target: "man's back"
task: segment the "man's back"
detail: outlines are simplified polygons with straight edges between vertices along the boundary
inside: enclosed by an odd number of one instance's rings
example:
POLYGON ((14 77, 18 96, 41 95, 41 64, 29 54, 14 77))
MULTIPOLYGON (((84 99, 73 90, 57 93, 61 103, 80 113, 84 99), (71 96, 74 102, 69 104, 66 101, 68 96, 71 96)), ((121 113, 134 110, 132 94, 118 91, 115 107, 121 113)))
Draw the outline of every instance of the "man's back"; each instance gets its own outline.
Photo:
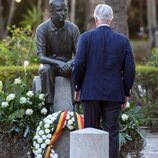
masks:
MULTIPOLYGON (((133 60, 129 60, 134 58, 132 56, 132 51, 127 38, 124 36, 113 31, 110 27, 106 26, 100 26, 98 28, 83 34, 81 37, 78 50, 80 52, 82 51, 83 56, 80 58, 82 58, 86 59, 85 64, 86 62, 86 68, 82 85, 81 98, 81 100, 106 100, 111 101, 124 102, 126 88, 127 84, 123 86, 122 73, 125 67, 126 68, 133 70, 134 65, 133 60), (128 63, 125 64, 125 58, 127 57, 129 58, 128 63), (84 58, 85 54, 86 58, 84 58)), ((129 78, 127 75, 125 76, 129 81, 131 76, 129 74, 129 78)), ((76 57, 76 63, 77 61, 77 57, 76 57)), ((133 75, 132 78, 134 77, 133 75)))

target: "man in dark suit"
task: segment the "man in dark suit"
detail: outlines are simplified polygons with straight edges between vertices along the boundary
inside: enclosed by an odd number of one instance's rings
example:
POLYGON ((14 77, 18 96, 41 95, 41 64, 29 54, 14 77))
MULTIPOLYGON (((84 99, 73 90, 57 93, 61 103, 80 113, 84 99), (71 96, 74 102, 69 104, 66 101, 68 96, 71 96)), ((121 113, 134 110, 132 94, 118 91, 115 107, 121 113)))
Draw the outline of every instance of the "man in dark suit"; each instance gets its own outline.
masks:
POLYGON ((102 119, 103 127, 105 131, 109 132, 109 158, 117 158, 119 149, 119 116, 121 108, 125 108, 128 101, 131 89, 134 81, 135 75, 135 65, 133 53, 128 38, 118 33, 113 31, 110 27, 111 22, 113 18, 113 11, 111 7, 104 4, 100 4, 95 8, 94 15, 96 25, 96 29, 87 32, 82 34, 79 40, 76 57, 75 57, 73 73, 73 80, 75 91, 75 99, 77 99, 80 92, 80 99, 82 102, 84 110, 84 124, 85 128, 87 127, 100 128, 100 119, 102 119))

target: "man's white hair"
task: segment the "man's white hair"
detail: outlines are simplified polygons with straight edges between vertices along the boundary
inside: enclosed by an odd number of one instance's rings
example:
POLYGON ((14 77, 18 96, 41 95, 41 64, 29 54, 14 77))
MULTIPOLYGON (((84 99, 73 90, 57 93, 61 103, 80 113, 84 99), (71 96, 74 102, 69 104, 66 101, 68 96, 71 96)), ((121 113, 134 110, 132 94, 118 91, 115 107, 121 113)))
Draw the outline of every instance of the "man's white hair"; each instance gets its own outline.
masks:
POLYGON ((97 5, 94 11, 94 18, 100 19, 101 21, 112 20, 113 18, 113 12, 112 8, 108 5, 104 4, 101 4, 97 5))

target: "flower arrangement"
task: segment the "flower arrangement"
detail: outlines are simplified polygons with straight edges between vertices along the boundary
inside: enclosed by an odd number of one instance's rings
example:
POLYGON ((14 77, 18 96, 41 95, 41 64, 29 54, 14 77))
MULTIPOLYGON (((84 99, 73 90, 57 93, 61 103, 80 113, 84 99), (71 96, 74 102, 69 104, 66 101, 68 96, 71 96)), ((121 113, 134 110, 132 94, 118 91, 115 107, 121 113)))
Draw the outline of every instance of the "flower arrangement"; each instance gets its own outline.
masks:
POLYGON ((14 80, 13 84, 7 86, 5 91, 2 90, 2 83, 1 81, 0 96, 0 119, 2 124, 4 124, 6 129, 3 130, 3 132, 13 132, 11 131, 19 132, 24 130, 22 129, 25 129, 24 136, 26 136, 29 132, 33 130, 42 117, 43 117, 47 114, 47 110, 48 109, 44 108, 45 95, 40 92, 39 91, 35 92, 29 89, 29 85, 27 80, 28 76, 27 72, 27 68, 29 64, 27 60, 24 63, 24 77, 23 79, 19 77, 14 80))
POLYGON ((131 103, 130 105, 128 102, 126 109, 123 111, 122 111, 120 119, 120 128, 121 128, 119 133, 120 149, 120 154, 122 157, 126 157, 130 152, 131 156, 130 154, 131 158, 134 154, 134 156, 139 157, 141 153, 141 151, 144 146, 144 133, 141 131, 140 126, 139 120, 140 120, 142 116, 140 111, 140 107, 138 106, 133 106, 135 105, 131 103), (133 155, 132 154, 133 152, 133 155))
POLYGON ((53 143, 56 141, 60 134, 63 128, 67 127, 70 130, 78 129, 83 128, 83 116, 73 112, 68 111, 64 111, 62 112, 61 111, 51 114, 46 117, 41 121, 40 121, 39 125, 36 130, 36 133, 33 139, 33 152, 36 158, 43 158, 43 156, 46 158, 58 158, 58 154, 53 150, 53 143))

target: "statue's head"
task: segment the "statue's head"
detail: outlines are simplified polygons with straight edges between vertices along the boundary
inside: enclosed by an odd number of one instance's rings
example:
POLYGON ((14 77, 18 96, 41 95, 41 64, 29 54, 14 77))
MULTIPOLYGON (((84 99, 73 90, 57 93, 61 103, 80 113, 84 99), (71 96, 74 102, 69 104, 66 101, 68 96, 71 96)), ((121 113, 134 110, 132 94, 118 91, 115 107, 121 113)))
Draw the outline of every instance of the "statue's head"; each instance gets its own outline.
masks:
POLYGON ((51 15, 53 19, 60 21, 65 21, 67 14, 67 5, 66 0, 49 0, 49 6, 51 15))

